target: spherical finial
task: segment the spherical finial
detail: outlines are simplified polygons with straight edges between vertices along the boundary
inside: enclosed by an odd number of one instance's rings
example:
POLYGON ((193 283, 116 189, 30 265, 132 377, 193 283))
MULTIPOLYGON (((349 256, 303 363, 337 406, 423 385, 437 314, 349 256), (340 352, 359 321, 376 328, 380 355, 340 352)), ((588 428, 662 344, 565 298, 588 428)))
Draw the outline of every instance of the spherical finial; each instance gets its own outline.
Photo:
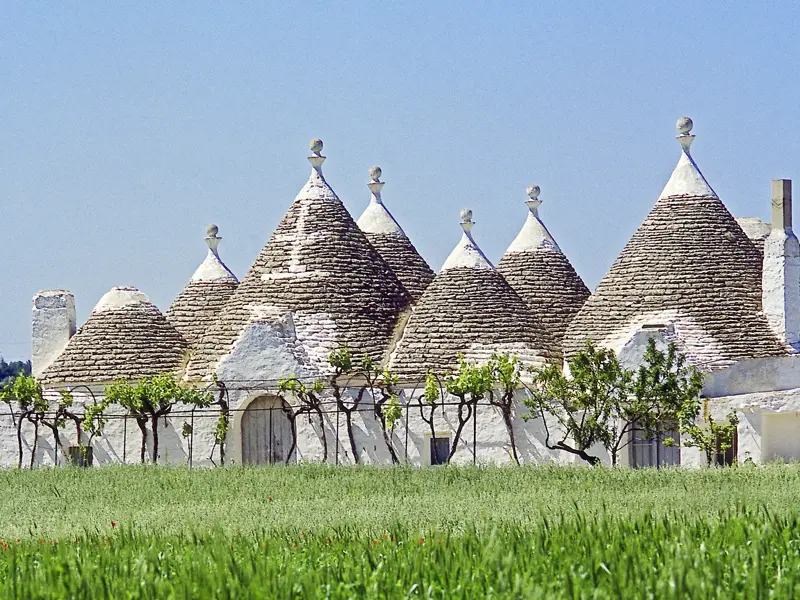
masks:
POLYGON ((541 190, 540 191, 540 186, 534 184, 528 187, 526 191, 530 199, 536 200, 540 194, 541 190))
POLYGON ((693 127, 693 122, 691 118, 687 117, 682 117, 677 120, 676 125, 679 135, 689 135, 693 127))
POLYGON ((382 169, 377 165, 369 168, 368 174, 373 181, 379 181, 382 174, 382 169))
POLYGON ((320 154, 323 148, 323 141, 318 138, 313 138, 309 144, 310 151, 316 154, 320 154))
POLYGON ((206 231, 208 237, 216 237, 219 230, 218 226, 215 224, 211 224, 207 226, 206 231))
POLYGON ((465 208, 460 211, 460 217, 463 223, 464 222, 470 222, 472 218, 473 214, 473 210, 466 208, 465 208))

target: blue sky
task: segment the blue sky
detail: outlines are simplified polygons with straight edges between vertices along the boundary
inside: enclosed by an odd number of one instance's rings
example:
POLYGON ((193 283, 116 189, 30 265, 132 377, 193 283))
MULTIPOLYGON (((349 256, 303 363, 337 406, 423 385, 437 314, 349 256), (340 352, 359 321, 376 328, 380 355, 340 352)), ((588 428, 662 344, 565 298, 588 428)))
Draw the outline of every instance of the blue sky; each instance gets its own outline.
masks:
POLYGON ((673 124, 683 114, 695 120, 693 155, 713 187, 735 215, 768 218, 770 179, 800 177, 798 6, 794 3, 612 3, 297 3, 6 2, 0 5, 0 214, 4 254, 0 300, 0 354, 9 359, 29 357, 30 299, 38 289, 65 288, 75 293, 81 323, 102 294, 113 285, 136 285, 165 311, 205 255, 204 227, 214 221, 220 228, 222 257, 241 278, 308 176, 307 141, 316 136, 325 140, 326 177, 355 217, 369 201, 367 167, 378 163, 384 171, 384 200, 431 265, 437 270, 459 237, 458 211, 467 206, 475 212, 475 236, 489 258, 497 262, 525 219, 525 186, 537 182, 542 188, 541 216, 589 286, 594 287, 651 207, 680 155, 673 124))

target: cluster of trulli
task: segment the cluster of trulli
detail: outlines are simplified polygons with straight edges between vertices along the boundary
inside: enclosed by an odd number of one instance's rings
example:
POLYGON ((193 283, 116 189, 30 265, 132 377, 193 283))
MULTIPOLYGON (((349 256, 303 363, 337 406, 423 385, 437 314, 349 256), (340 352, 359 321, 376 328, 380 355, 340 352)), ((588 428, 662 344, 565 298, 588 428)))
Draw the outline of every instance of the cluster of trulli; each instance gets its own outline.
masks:
MULTIPOLYGON (((243 390, 231 403, 244 411, 256 395, 246 391, 290 375, 309 380, 329 373, 328 354, 343 345, 388 367, 409 390, 431 372, 453 371, 460 356, 481 362, 496 352, 513 352, 525 366, 564 362, 590 339, 612 349, 633 365, 650 337, 676 342, 692 363, 707 373, 705 394, 715 412, 746 407, 759 416, 739 426, 739 456, 800 455, 800 443, 786 451, 779 433, 771 441, 767 431, 786 431, 786 421, 770 421, 772 412, 787 418, 800 408, 800 247, 791 229, 791 181, 773 181, 773 224, 751 219, 735 220, 702 175, 690 153, 692 121, 684 117, 677 122, 682 156, 653 208, 592 295, 540 219, 539 186, 528 187, 527 219, 496 269, 473 240, 472 210, 461 211, 462 238, 436 275, 383 203, 380 167, 369 169, 371 202, 356 222, 322 175, 322 141, 311 141, 311 176, 240 283, 219 258, 216 225, 208 228, 209 254, 164 316, 139 290, 116 287, 103 297, 82 327, 75 333, 74 299, 68 292, 46 291, 34 297, 34 372, 50 387, 87 384, 99 387, 121 377, 135 379, 170 370, 188 382, 203 382, 215 377, 243 390), (789 389, 798 397, 784 397, 789 389)), ((531 441, 531 456, 547 459, 538 445, 531 441)), ((246 436, 244 420, 233 434, 246 436)), ((236 452, 247 453, 244 442, 236 452)))
POLYGON ((472 210, 461 211, 463 236, 436 276, 382 201, 381 167, 369 168, 371 203, 355 222, 322 175, 322 141, 311 141, 311 176, 240 284, 218 255, 218 227, 212 224, 207 230, 208 255, 163 317, 138 289, 117 287, 106 295, 57 358, 46 368, 36 359, 36 368, 47 385, 108 382, 120 377, 135 378, 172 370, 187 380, 202 380, 225 371, 238 379, 278 379, 292 374, 313 376, 327 373, 329 351, 343 345, 357 354, 363 351, 407 381, 422 377, 430 370, 445 374, 457 364, 459 354, 479 361, 500 350, 515 353, 528 366, 562 359, 561 341, 568 324, 590 293, 539 218, 539 186, 528 187, 528 216, 523 227, 496 270, 472 238, 472 210), (263 363, 248 371, 257 360, 263 363))

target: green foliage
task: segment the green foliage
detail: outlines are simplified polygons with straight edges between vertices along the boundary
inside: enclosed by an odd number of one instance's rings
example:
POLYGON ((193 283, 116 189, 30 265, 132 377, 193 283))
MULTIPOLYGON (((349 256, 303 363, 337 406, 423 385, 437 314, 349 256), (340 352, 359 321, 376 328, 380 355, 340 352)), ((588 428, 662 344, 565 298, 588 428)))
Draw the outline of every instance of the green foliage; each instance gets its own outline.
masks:
POLYGON ((705 417, 698 422, 699 414, 693 413, 682 415, 680 429, 683 436, 681 440, 682 445, 688 447, 697 447, 703 452, 708 466, 712 464, 717 453, 723 454, 733 446, 735 436, 739 421, 735 412, 730 412, 722 422, 715 421, 710 413, 706 411, 705 417))
POLYGON ((111 404, 111 400, 106 397, 102 397, 99 401, 95 398, 91 403, 86 403, 84 407, 84 417, 81 426, 84 432, 88 434, 91 440, 93 437, 101 435, 104 428, 107 423, 107 417, 105 412, 111 404))
POLYGON ((613 464, 617 464, 620 452, 630 441, 632 432, 639 431, 646 438, 663 438, 664 433, 678 426, 688 414, 693 414, 698 410, 703 382, 701 374, 688 365, 674 343, 670 343, 665 352, 659 351, 653 338, 648 341, 642 364, 635 372, 623 368, 613 351, 598 347, 590 341, 569 363, 569 377, 554 365, 535 371, 529 397, 524 403, 532 412, 527 418, 554 416, 562 433, 553 441, 545 420, 548 447, 573 453, 591 464, 599 464, 599 458, 590 452, 593 446, 600 445, 610 454, 613 464))
POLYGON ((289 392, 299 396, 307 396, 309 393, 314 394, 318 394, 322 392, 324 388, 324 383, 320 380, 314 380, 310 386, 308 386, 293 375, 288 378, 279 380, 278 385, 278 392, 283 393, 289 392))
POLYGON ((135 417, 142 434, 141 459, 144 463, 145 457, 147 430, 147 422, 151 423, 150 434, 153 440, 152 461, 157 463, 159 456, 159 440, 158 423, 161 418, 169 414, 175 405, 180 404, 202 408, 211 406, 214 401, 213 396, 209 391, 181 385, 172 374, 166 373, 160 375, 149 377, 136 382, 120 380, 109 385, 105 390, 105 399, 110 403, 118 404, 135 417))
POLYGON ((460 355, 458 361, 458 370, 453 374, 446 377, 444 382, 445 392, 461 398, 469 398, 476 401, 485 397, 486 393, 492 389, 494 384, 492 370, 488 365, 480 365, 466 361, 463 355, 460 355))
POLYGON ((390 395, 383 409, 383 413, 387 428, 389 431, 393 431, 402 416, 402 410, 397 395, 390 395))
POLYGON ((522 366, 517 356, 506 353, 493 353, 487 364, 487 368, 489 372, 494 386, 504 390, 514 391, 521 386, 522 378, 522 366))
POLYGON ((110 467, 83 471, 77 476, 71 470, 0 471, 0 531, 0 596, 7 598, 381 598, 573 598, 580 599, 793 598, 800 583, 800 511, 796 502, 800 473, 798 466, 716 470, 624 470, 553 467, 413 469, 309 466, 196 470, 149 467, 110 467), (425 511, 415 500, 425 498, 425 511))
POLYGON ((213 396, 208 392, 189 386, 184 386, 179 383, 173 374, 164 373, 135 382, 127 380, 119 380, 106 387, 105 396, 110 402, 118 404, 133 414, 153 415, 159 413, 164 414, 177 404, 181 404, 202 407, 209 407, 213 401, 213 396))
POLYGON ((429 371, 426 375, 423 397, 425 401, 428 405, 434 405, 440 400, 441 392, 438 379, 434 373, 429 371))
POLYGON ((41 384, 32 376, 21 375, 14 378, 12 382, 0 389, 0 401, 4 402, 10 405, 15 402, 21 412, 44 412, 48 410, 49 405, 43 396, 41 384))
POLYGON ((14 378, 19 375, 31 376, 31 361, 13 361, 9 363, 4 360, 3 357, 0 357, 0 388, 13 382, 14 378))
POLYGON ((334 370, 340 374, 349 372, 353 370, 352 358, 352 354, 347 346, 340 346, 329 353, 328 359, 329 363, 334 369, 334 370))

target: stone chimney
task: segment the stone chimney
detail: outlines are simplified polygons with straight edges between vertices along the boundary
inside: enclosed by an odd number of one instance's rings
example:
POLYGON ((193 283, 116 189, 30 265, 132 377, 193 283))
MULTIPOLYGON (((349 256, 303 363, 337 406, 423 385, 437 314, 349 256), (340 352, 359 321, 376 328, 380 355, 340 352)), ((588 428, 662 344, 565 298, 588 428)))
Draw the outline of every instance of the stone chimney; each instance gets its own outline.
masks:
POLYGON ((772 180, 772 221, 771 230, 764 243, 764 252, 762 276, 762 306, 772 330, 787 344, 800 351, 800 244, 792 229, 792 192, 791 179, 772 180))
POLYGON ((63 290, 48 290, 37 293, 33 299, 32 330, 32 375, 38 377, 61 354, 76 331, 76 314, 74 297, 71 292, 63 290))

